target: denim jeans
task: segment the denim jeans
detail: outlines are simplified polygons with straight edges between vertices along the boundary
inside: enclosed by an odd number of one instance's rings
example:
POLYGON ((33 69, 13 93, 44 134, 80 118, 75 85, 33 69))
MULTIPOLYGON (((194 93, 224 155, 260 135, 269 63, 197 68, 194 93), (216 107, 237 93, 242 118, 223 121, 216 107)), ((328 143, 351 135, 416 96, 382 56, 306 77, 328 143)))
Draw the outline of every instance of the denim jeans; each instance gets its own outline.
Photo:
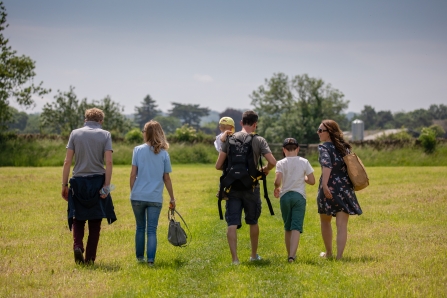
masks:
POLYGON ((147 262, 154 262, 157 246, 157 237, 156 233, 158 224, 159 217, 162 207, 162 203, 149 202, 143 201, 131 200, 132 208, 135 216, 136 224, 135 246, 136 250, 136 257, 138 261, 144 259, 145 237, 145 231, 147 234, 147 242, 146 246, 147 262))

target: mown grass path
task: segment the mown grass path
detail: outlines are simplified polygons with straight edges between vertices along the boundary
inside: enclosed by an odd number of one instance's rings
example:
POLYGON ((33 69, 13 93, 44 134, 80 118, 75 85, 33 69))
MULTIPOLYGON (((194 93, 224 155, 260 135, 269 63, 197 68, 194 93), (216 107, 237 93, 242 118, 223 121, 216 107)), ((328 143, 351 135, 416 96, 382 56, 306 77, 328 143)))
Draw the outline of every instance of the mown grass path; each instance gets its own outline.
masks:
MULTIPOLYGON (((61 167, 27 168, 0 168, 0 297, 217 297, 418 297, 441 297, 446 295, 447 239, 445 214, 447 207, 447 167, 374 167, 368 169, 372 185, 357 193, 364 215, 350 217, 348 242, 343 261, 323 260, 317 255, 324 250, 315 203, 317 186, 307 187, 308 201, 304 229, 299 246, 297 262, 288 265, 283 239, 283 229, 278 200, 273 197, 273 171, 269 177, 268 187, 276 215, 271 217, 265 207, 260 219, 260 240, 259 253, 264 259, 256 263, 249 263, 249 246, 248 227, 244 225, 238 232, 240 265, 232 266, 226 239, 226 224, 218 218, 216 198, 219 172, 210 165, 174 165, 172 176, 178 208, 193 232, 193 241, 188 248, 176 248, 167 243, 167 204, 163 207, 158 233, 158 249, 155 266, 151 268, 136 263, 134 255, 134 219, 129 200, 129 166, 115 166, 112 180, 116 187, 112 194, 118 221, 109 226, 103 222, 96 265, 90 267, 74 265, 71 235, 67 227, 66 212, 67 206, 60 196, 61 167)), ((317 178, 321 169, 315 168, 317 178)))

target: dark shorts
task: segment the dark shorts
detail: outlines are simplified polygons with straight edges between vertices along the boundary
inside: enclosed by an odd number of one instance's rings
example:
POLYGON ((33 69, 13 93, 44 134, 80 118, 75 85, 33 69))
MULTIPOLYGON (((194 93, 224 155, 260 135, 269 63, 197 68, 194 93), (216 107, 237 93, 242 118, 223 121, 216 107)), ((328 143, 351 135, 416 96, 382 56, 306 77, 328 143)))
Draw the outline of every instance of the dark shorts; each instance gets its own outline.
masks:
POLYGON ((306 199, 300 193, 293 191, 289 191, 281 196, 280 201, 280 206, 283 219, 284 223, 284 228, 286 231, 297 230, 301 233, 303 233, 303 226, 304 218, 306 207, 306 199))
POLYGON ((261 213, 261 207, 260 190, 259 186, 255 187, 254 191, 230 191, 227 196, 228 196, 228 200, 226 201, 226 205, 225 218, 228 226, 237 225, 238 229, 242 226, 241 218, 242 216, 242 210, 244 210, 245 216, 245 223, 249 225, 257 224, 261 213))

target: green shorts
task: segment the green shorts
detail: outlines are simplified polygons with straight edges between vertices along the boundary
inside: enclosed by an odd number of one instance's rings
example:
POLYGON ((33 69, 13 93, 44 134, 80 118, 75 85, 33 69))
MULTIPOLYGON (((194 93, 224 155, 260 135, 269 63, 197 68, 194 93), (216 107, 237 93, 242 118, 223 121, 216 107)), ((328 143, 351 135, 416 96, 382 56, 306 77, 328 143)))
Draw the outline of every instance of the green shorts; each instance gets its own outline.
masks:
POLYGON ((290 191, 283 195, 280 199, 280 206, 283 219, 284 223, 284 228, 286 231, 297 230, 303 233, 303 226, 304 218, 306 207, 306 199, 299 192, 290 191))

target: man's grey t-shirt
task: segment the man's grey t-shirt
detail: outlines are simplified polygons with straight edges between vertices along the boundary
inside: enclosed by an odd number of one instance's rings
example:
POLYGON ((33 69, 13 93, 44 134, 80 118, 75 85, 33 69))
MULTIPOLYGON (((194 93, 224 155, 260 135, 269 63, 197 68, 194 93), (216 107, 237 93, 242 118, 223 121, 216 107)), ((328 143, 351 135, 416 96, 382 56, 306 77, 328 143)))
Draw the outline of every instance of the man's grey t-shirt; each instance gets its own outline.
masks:
POLYGON ((66 148, 74 151, 75 161, 72 177, 86 176, 105 173, 104 164, 104 153, 107 151, 113 151, 112 146, 112 141, 110 132, 102 129, 100 123, 93 121, 86 121, 83 128, 76 129, 71 132, 66 148))
MULTIPOLYGON (((264 138, 258 135, 256 135, 253 139, 252 144, 254 161, 256 166, 258 166, 260 155, 264 155, 270 153, 271 153, 271 151, 267 142, 264 138)), ((245 132, 240 131, 233 134, 237 139, 244 140, 249 134, 245 132)), ((222 142, 221 151, 226 153, 228 154, 229 145, 228 138, 227 139, 223 144, 222 142)))

